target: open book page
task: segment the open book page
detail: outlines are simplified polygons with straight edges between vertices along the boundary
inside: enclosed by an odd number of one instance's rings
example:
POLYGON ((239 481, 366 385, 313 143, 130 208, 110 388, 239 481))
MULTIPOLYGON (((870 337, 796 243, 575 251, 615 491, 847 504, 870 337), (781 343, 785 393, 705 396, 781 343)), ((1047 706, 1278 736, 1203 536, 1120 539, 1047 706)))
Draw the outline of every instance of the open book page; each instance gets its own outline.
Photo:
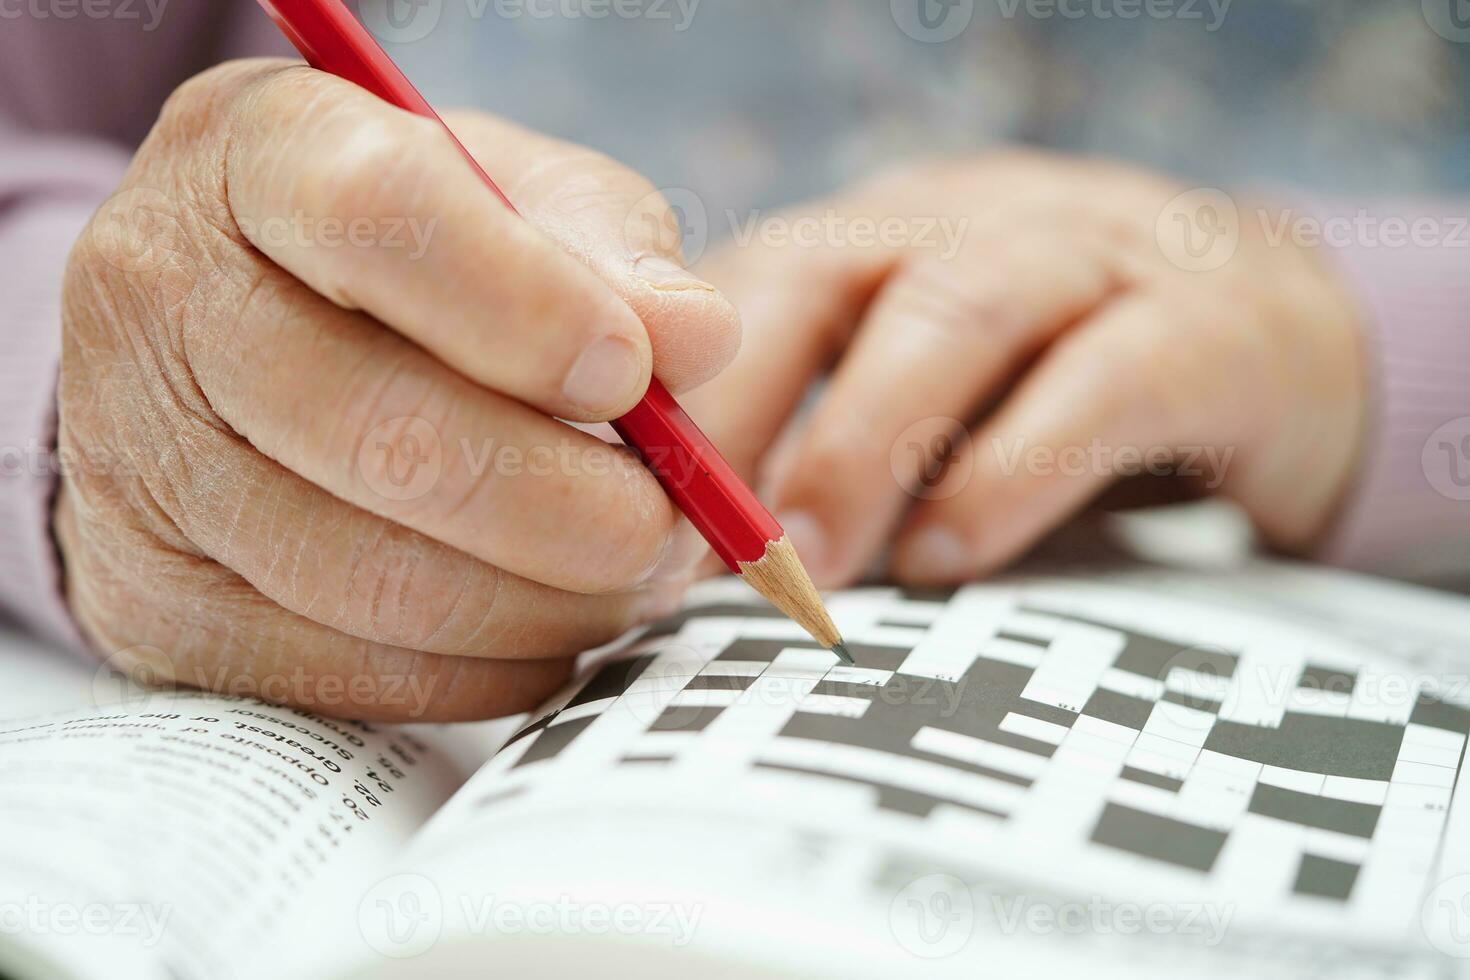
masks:
MULTIPOLYGON (((1409 615, 1392 620, 1393 599, 1414 593, 1345 579, 1369 614, 1298 623, 1242 607, 1241 591, 1207 574, 1141 572, 1073 578, 1033 576, 966 588, 951 598, 875 588, 836 596, 830 605, 859 664, 845 669, 733 581, 704 588, 684 616, 658 627, 527 726, 420 834, 397 872, 376 885, 380 915, 364 919, 380 973, 473 975, 477 967, 550 970, 576 962, 597 941, 599 962, 635 962, 644 976, 738 973, 820 976, 1051 976, 1085 965, 1091 975, 1298 975, 1309 964, 1333 977, 1434 974, 1446 953, 1470 953, 1462 909, 1470 907, 1470 811, 1457 790, 1470 718, 1462 650, 1447 647, 1409 615)), ((1434 598, 1461 617, 1466 603, 1434 598)))
POLYGON ((0 811, 5 817, 0 847, 0 971, 10 976, 138 978, 282 976, 281 963, 306 967, 323 947, 356 939, 357 877, 387 865, 411 835, 462 782, 454 764, 410 733, 318 718, 291 710, 200 694, 158 693, 65 714, 0 723, 0 811))

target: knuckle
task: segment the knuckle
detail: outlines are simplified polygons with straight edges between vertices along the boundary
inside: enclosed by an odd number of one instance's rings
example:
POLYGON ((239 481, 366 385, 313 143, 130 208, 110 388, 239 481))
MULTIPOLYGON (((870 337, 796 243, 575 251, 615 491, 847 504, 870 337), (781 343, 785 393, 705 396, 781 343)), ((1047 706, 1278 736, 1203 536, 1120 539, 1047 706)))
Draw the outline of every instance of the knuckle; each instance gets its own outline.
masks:
POLYGON ((793 469, 783 493, 799 495, 804 499, 828 498, 835 488, 865 481, 868 469, 874 460, 887 453, 889 446, 874 446, 871 431, 854 417, 838 420, 829 415, 818 431, 812 431, 803 444, 798 465, 793 469))
POLYGON ((294 206, 310 214, 328 216, 346 221, 354 218, 410 214, 433 178, 416 125, 408 119, 390 121, 376 116, 353 126, 351 134, 333 142, 330 148, 306 154, 294 180, 294 206))
POLYGON ((981 336, 1008 338, 1020 333, 1025 325, 1018 307, 1009 298, 994 276, 974 277, 959 275, 947 263, 927 259, 913 263, 893 286, 895 303, 908 312, 916 324, 933 332, 935 341, 943 344, 968 348, 981 336))
POLYGON ((557 142, 538 154, 535 164, 522 178, 519 184, 529 200, 540 202, 540 207, 571 216, 622 216, 633 202, 646 199, 661 209, 667 209, 667 202, 650 182, 604 153, 579 145, 557 142))
POLYGON ((241 181, 269 194, 272 184, 284 189, 286 210, 315 216, 345 219, 373 214, 385 206, 400 214, 425 191, 433 177, 425 168, 435 159, 430 151, 441 147, 432 137, 433 121, 387 108, 340 81, 303 69, 282 69, 260 79, 250 96, 242 127, 270 137, 272 158, 284 169, 270 173, 239 174, 241 181))
POLYGON ((671 504, 648 472, 621 452, 613 451, 618 458, 610 478, 603 482, 605 495, 613 498, 606 505, 590 512, 600 516, 591 536, 595 541, 587 567, 592 570, 589 591, 596 593, 622 592, 635 585, 651 573, 670 545, 674 527, 674 512, 671 504))
POLYGON ((196 74, 179 85, 166 99, 160 111, 158 128, 164 132, 184 137, 201 132, 220 119, 223 104, 238 91, 238 84, 245 69, 241 62, 226 62, 196 74))

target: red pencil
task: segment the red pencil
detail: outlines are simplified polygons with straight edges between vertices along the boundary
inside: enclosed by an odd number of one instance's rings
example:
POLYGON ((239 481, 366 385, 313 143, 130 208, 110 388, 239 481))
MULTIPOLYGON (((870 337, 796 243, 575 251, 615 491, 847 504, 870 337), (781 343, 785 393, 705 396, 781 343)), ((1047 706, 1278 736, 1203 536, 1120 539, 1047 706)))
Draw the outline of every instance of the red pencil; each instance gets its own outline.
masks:
MULTIPOLYGON (((628 414, 612 424, 628 445, 637 449, 650 470, 727 566, 846 662, 853 663, 807 572, 778 524, 656 377, 643 400, 628 414)), ((394 106, 438 121, 488 188, 514 213, 515 207, 370 34, 340 0, 258 0, 311 66, 356 84, 394 106)))

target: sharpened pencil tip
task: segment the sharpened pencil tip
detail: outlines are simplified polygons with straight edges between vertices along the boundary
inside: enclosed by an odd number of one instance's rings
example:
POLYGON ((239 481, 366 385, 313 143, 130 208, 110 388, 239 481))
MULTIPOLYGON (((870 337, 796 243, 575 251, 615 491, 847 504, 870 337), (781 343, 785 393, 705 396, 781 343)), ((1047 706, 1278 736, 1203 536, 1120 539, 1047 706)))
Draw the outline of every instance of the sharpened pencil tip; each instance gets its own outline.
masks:
POLYGON ((844 664, 848 666, 855 666, 855 661, 848 650, 845 644, 839 642, 831 648, 831 652, 844 664))

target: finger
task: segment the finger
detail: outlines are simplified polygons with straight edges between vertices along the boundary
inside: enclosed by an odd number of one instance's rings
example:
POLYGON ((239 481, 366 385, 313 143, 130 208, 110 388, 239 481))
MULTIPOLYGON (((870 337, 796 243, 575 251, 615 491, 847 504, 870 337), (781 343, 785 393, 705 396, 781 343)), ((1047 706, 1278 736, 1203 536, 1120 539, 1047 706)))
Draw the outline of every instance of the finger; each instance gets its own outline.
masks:
POLYGON ((151 553, 147 577, 113 563, 122 554, 78 546, 78 524, 67 494, 58 506, 57 531, 75 560, 66 568, 70 607, 95 647, 120 669, 145 668, 151 680, 286 704, 323 714, 369 720, 436 722, 485 719, 528 710, 554 692, 571 673, 572 660, 512 661, 428 654, 350 637, 275 605, 227 569, 215 563, 160 547, 151 553))
POLYGON ((631 628, 672 611, 686 583, 683 578, 626 593, 594 596, 577 595, 524 579, 333 497, 260 454, 236 435, 202 426, 187 437, 192 479, 170 499, 170 516, 200 553, 232 570, 263 595, 288 610, 343 633, 380 644, 439 654, 508 659, 564 659, 608 642, 631 628))
MULTIPOLYGON (((192 371, 212 413, 266 455, 340 499, 519 577, 575 593, 623 592, 652 577, 657 562, 671 554, 676 513, 650 473, 626 452, 464 379, 410 343, 362 316, 335 307, 263 261, 254 282, 207 281, 203 284, 220 308, 201 308, 182 325, 192 371), (219 316, 234 316, 232 329, 220 329, 219 316)), ((196 462, 202 454, 185 453, 183 459, 196 462)), ((171 431, 150 437, 176 439, 171 431)))
MULTIPOLYGON (((1167 467, 1179 442, 1211 428, 1208 412, 1197 399, 1211 369, 1176 339, 1187 310, 1148 294, 1129 294, 1056 343, 987 425, 975 434, 968 463, 974 470, 957 494, 919 505, 896 545, 893 568, 902 580, 930 584, 959 582, 999 568, 1021 556, 1048 531, 1072 517, 1124 473, 1167 467)), ((1228 421, 1216 427, 1224 442, 1233 436, 1228 421)))
POLYGON ((798 409, 808 389, 840 351, 880 283, 898 261, 899 253, 894 249, 845 247, 829 243, 804 248, 793 244, 770 244, 758 237, 748 244, 728 244, 699 268, 738 308, 744 329, 740 351, 730 366, 711 382, 690 393, 683 403, 734 468, 745 478, 754 480, 759 462, 798 409))
POLYGON ((529 131, 503 120, 472 111, 445 115, 446 121, 529 222, 590 268, 637 313, 652 340, 655 374, 676 393, 707 381, 728 365, 740 347, 740 322, 733 305, 709 283, 686 270, 683 259, 681 223, 665 198, 645 178, 600 153, 529 131))
POLYGON ((276 263, 341 307, 364 310, 472 380, 555 415, 582 420, 602 420, 622 415, 640 399, 652 376, 652 355, 646 331, 633 310, 587 268, 545 235, 510 211, 490 192, 436 122, 393 108, 358 87, 323 73, 274 63, 253 63, 256 77, 236 106, 225 156, 226 195, 233 218, 246 239, 276 263))
POLYGON ((789 531, 818 583, 832 587, 852 581, 872 562, 917 489, 931 438, 974 416, 1017 371, 1077 319, 1106 300, 1118 285, 1102 243, 1056 229, 1044 228, 975 243, 955 257, 922 256, 906 264, 884 286, 803 430, 773 497, 780 521, 789 531), (903 444, 917 440, 921 450, 911 455, 903 444))

